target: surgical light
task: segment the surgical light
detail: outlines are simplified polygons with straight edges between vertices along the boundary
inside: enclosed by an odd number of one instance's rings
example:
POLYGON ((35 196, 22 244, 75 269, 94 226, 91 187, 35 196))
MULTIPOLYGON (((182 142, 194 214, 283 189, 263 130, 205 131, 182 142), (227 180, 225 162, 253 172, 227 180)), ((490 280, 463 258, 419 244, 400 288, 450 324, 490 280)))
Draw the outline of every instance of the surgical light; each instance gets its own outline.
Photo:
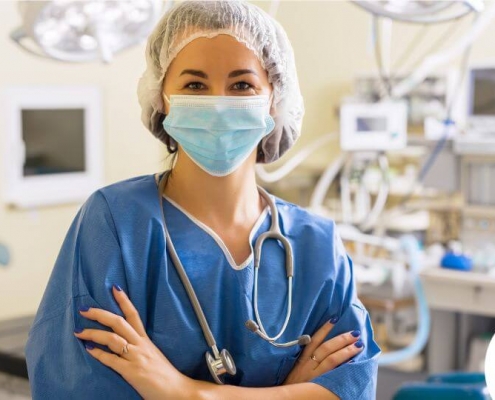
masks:
POLYGON ((114 54, 140 42, 148 36, 160 15, 162 4, 162 0, 136 0, 114 1, 109 0, 59 1, 20 1, 18 5, 22 20, 22 25, 10 33, 10 37, 23 49, 33 54, 69 62, 86 62, 100 59, 107 63, 111 61, 114 54), (28 37, 41 48, 42 54, 26 46, 25 41, 28 37))
POLYGON ((375 15, 405 22, 418 23, 424 24, 445 22, 461 18, 472 12, 479 12, 483 10, 484 4, 484 0, 439 0, 435 1, 423 0, 354 0, 355 3, 375 15))

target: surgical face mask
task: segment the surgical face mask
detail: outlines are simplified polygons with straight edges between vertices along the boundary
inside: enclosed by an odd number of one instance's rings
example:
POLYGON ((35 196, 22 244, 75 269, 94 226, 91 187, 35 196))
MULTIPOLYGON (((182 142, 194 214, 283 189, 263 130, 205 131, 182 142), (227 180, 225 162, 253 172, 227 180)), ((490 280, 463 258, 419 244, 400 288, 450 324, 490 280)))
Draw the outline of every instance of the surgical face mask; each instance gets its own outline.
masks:
POLYGON ((170 100, 165 96, 170 105, 169 113, 163 122, 163 127, 170 136, 181 145, 183 149, 198 166, 211 175, 216 176, 226 176, 235 171, 248 157, 257 146, 259 142, 273 130, 275 123, 270 114, 271 99, 267 95, 249 96, 171 95, 170 100))

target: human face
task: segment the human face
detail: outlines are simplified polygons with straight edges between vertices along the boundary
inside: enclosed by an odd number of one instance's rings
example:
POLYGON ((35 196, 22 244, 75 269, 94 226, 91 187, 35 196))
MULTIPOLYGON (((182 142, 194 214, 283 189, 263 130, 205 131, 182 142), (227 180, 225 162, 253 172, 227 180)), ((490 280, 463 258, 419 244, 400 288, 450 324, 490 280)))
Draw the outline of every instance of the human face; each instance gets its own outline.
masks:
MULTIPOLYGON (((201 95, 236 96, 269 95, 273 88, 268 81, 268 75, 253 52, 234 38, 228 35, 221 34, 212 38, 198 38, 186 45, 173 60, 168 69, 165 76, 162 94, 166 94, 169 99, 171 95, 201 95)), ((164 98, 165 114, 169 112, 169 105, 164 98)))
MULTIPOLYGON (((232 96, 270 95, 272 91, 272 86, 268 81, 268 74, 262 67, 260 62, 254 53, 244 45, 229 35, 222 34, 211 38, 197 38, 185 46, 172 61, 166 73, 162 93, 165 114, 169 113, 169 103, 164 99, 165 95, 170 99, 170 95, 199 95, 232 96)), ((256 147, 238 171, 241 175, 254 168, 257 157, 256 147)), ((178 162, 183 166, 201 172, 178 144, 179 155, 178 162)))

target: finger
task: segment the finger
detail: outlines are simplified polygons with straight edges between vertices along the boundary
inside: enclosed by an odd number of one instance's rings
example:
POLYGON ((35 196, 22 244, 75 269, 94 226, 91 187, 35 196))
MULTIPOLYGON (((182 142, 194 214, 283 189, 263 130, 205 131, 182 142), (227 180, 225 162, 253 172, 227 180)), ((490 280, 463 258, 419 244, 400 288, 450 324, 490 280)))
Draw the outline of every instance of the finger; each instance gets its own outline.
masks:
POLYGON ((79 333, 74 331, 74 335, 78 338, 84 340, 88 340, 100 344, 105 345, 113 352, 120 356, 124 356, 123 351, 124 346, 128 344, 126 340, 115 333, 101 330, 93 329, 86 329, 79 333))
POLYGON ((88 343, 85 346, 88 353, 95 358, 105 365, 114 370, 123 376, 125 371, 128 366, 129 361, 126 360, 116 355, 111 354, 93 346, 92 344, 88 343))
POLYGON ((112 328, 112 330, 120 336, 124 338, 128 343, 134 344, 138 344, 141 338, 130 324, 121 316, 102 309, 95 308, 91 307, 85 312, 83 307, 79 310, 81 314, 86 318, 96 321, 108 327, 112 328))
POLYGON ((364 348, 363 342, 359 340, 337 351, 326 357, 318 366, 315 370, 317 376, 325 372, 332 370, 343 363, 351 359, 361 352, 364 348))
POLYGON ((330 355, 345 347, 358 341, 361 334, 360 330, 355 330, 337 336, 322 343, 313 353, 316 358, 321 361, 330 355))
POLYGON ((127 321, 134 329, 139 335, 143 337, 147 337, 147 334, 140 317, 138 312, 124 291, 117 285, 113 285, 113 290, 114 296, 118 303, 127 321))
POLYGON ((338 317, 334 317, 322 325, 318 331, 312 336, 311 341, 304 349, 300 357, 305 361, 310 360, 310 358, 314 352, 320 345, 324 340, 338 320, 338 317))

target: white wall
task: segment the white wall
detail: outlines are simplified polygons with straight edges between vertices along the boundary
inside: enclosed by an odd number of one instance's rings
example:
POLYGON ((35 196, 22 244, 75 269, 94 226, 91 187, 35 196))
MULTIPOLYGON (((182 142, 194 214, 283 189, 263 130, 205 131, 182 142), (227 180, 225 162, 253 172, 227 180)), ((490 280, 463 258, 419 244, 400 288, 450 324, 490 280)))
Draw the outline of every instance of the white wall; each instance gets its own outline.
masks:
MULTIPOLYGON (((104 65, 99 63, 76 65, 40 60, 21 51, 8 38, 8 33, 18 25, 19 18, 13 1, 0 1, 0 88, 7 84, 95 84, 101 87, 104 95, 105 143, 105 180, 107 184, 133 176, 155 172, 163 167, 164 149, 140 123, 140 110, 135 93, 137 81, 144 68, 144 43, 117 56, 112 64, 104 65)), ((306 104, 306 114, 303 126, 303 134, 296 146, 296 150, 317 136, 339 129, 335 111, 341 98, 351 92, 353 78, 357 72, 375 71, 374 59, 369 49, 369 15, 348 1, 282 1, 276 17, 285 28, 294 48, 300 83, 306 104)), ((13 260, 8 267, 0 267, 0 320, 35 312, 37 308, 64 236, 78 208, 74 205, 38 209, 31 212, 11 210, 0 204, 0 242, 10 245, 13 260)), ((495 59, 495 22, 477 43, 472 52, 473 60, 495 59)), ((417 31, 415 26, 401 25, 394 32, 393 53, 396 57, 402 53, 417 31)), ((446 25, 430 29, 413 60, 429 48, 450 26, 446 25)), ((334 146, 323 149, 310 162, 321 165, 330 161, 338 151, 337 141, 334 146)), ((456 39, 470 22, 457 22, 459 29, 451 34, 450 43, 456 39)), ((270 2, 256 2, 267 11, 270 2)), ((0 153, 3 157, 5 149, 0 146, 0 153)))

